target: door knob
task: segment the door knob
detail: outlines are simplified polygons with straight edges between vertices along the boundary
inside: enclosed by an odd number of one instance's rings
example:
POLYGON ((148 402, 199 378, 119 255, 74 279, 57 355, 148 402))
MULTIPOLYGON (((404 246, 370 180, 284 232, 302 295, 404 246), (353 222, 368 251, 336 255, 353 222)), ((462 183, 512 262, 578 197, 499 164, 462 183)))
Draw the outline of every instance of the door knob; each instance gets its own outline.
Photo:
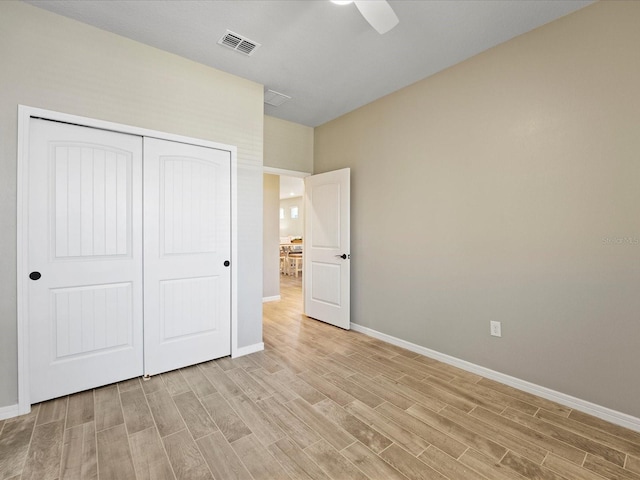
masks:
POLYGON ((224 266, 227 267, 230 265, 230 261, 226 260, 225 262, 224 260, 224 266))
POLYGON ((343 255, 336 255, 336 257, 344 259, 347 259, 347 255, 345 254, 341 254, 343 255))
POLYGON ((41 273, 36 271, 29 273, 29 278, 32 280, 39 280, 41 277, 41 273))

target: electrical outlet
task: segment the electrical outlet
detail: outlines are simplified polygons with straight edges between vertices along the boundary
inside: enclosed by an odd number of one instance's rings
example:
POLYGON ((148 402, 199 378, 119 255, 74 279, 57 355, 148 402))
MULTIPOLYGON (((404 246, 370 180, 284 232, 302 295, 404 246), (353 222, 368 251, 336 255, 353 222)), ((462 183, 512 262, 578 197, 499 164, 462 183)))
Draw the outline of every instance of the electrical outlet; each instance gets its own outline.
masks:
POLYGON ((501 337, 501 322, 495 321, 490 321, 490 332, 492 336, 501 337))

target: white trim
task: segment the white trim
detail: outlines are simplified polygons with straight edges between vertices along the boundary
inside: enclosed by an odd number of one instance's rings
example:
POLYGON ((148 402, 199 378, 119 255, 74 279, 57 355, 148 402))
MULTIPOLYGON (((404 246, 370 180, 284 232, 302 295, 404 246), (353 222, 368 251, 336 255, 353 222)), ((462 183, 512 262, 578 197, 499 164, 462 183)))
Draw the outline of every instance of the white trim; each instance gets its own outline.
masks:
MULTIPOLYGON (((27 295, 28 289, 27 280, 28 266, 27 255, 28 251, 24 242, 28 237, 28 224, 24 221, 28 196, 29 124, 31 118, 35 117, 144 137, 148 137, 212 148, 229 152, 231 161, 231 335, 231 356, 238 356, 237 331, 238 314, 237 309, 237 267, 238 263, 237 244, 238 239, 237 230, 238 219, 237 174, 238 163, 236 146, 230 145, 132 126, 21 105, 18 105, 18 142, 17 165, 17 340, 18 362, 18 408, 15 414, 20 415, 30 412, 29 372, 28 359, 29 346, 28 341, 28 300, 27 295)), ((6 407, 0 409, 0 416, 5 412, 6 407)))
POLYGON ((231 355, 234 356, 238 346, 238 284, 238 266, 238 204, 237 169, 238 165, 237 158, 237 149, 235 146, 231 154, 231 160, 232 164, 231 173, 231 266, 231 355))
POLYGON ((29 113, 20 105, 18 111, 17 177, 17 259, 17 351, 18 401, 16 415, 26 414, 31 411, 29 384, 29 360, 28 356, 29 348, 28 321, 22 321, 28 311, 28 282, 27 278, 28 266, 27 249, 25 243, 28 238, 28 223, 22 221, 27 214, 28 183, 29 133, 29 113))
POLYGON ((207 140, 190 137, 139 127, 74 115, 32 107, 22 105, 18 105, 19 119, 27 120, 31 117, 34 117, 91 127, 120 133, 124 133, 144 137, 149 137, 217 149, 232 152, 232 159, 237 156, 237 147, 207 140))
POLYGON ((30 409, 26 412, 20 412, 18 403, 13 405, 6 406, 4 407, 0 407, 0 420, 2 420, 14 417, 21 415, 25 413, 29 413, 30 409))
POLYGON ((446 354, 388 335, 358 324, 350 323, 353 330, 408 350, 479 375, 569 407, 632 430, 640 432, 640 419, 627 414, 610 409, 530 382, 498 372, 446 354))
POLYGON ((239 347, 236 349, 234 354, 232 354, 232 358, 235 358, 254 353, 260 351, 264 350, 264 344, 265 343, 261 342, 256 344, 250 345, 243 347, 239 347))
POLYGON ((293 177, 302 178, 306 177, 311 175, 311 173, 307 172, 296 171, 264 166, 263 169, 263 173, 277 175, 293 177))
POLYGON ((280 295, 276 295, 276 296, 263 297, 262 302, 265 303, 276 301, 280 301, 281 300, 281 296, 280 295))

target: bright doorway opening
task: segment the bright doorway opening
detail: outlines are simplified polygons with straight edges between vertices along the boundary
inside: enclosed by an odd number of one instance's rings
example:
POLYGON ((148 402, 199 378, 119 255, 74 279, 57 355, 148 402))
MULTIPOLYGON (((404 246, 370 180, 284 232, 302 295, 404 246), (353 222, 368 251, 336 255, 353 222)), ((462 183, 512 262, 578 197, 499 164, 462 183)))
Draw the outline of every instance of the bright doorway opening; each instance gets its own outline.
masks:
POLYGON ((303 278, 304 274, 303 262, 304 250, 304 224, 305 220, 304 203, 304 177, 308 174, 294 172, 290 175, 280 172, 272 173, 265 168, 264 181, 264 221, 263 232, 264 238, 263 265, 263 302, 279 301, 288 298, 295 297, 294 304, 299 305, 300 313, 302 312, 303 278))

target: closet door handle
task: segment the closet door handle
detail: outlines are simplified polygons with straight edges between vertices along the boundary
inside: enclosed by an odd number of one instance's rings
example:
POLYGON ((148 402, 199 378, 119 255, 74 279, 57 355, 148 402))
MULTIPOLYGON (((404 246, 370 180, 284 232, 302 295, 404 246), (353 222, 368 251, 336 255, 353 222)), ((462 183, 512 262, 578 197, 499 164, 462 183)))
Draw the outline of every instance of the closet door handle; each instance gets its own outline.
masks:
POLYGON ((229 267, 230 263, 230 261, 226 260, 225 262, 224 260, 224 265, 225 267, 229 267))
POLYGON ((30 279, 35 281, 40 279, 42 275, 41 274, 40 272, 36 271, 29 273, 29 277, 30 279))

